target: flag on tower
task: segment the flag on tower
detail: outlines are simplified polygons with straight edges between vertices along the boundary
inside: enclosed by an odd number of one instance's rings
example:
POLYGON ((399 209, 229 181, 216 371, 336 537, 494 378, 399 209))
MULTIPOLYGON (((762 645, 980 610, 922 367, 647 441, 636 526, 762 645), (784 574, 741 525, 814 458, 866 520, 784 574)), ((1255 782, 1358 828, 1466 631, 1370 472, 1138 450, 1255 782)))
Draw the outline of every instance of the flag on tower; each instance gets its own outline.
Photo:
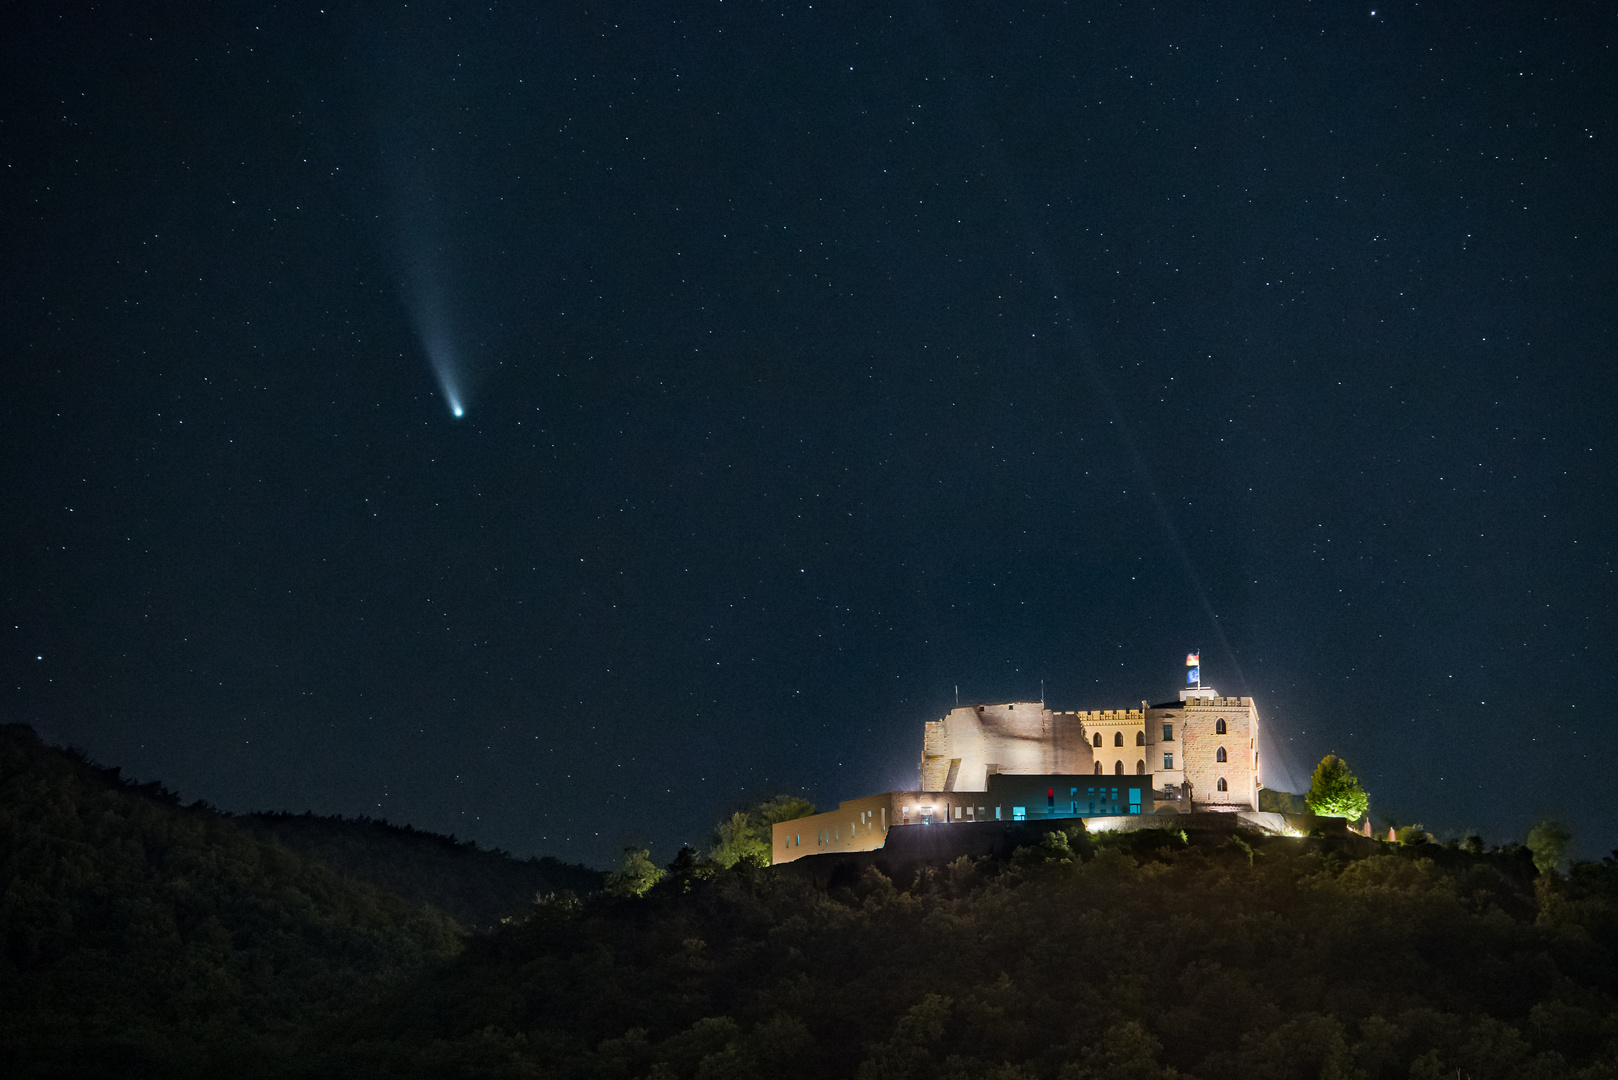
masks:
POLYGON ((1200 667, 1193 667, 1187 670, 1187 681, 1188 685, 1195 685, 1200 686, 1200 667))
POLYGON ((1199 653, 1195 652, 1188 654, 1185 662, 1187 667, 1197 667, 1200 662, 1199 653))

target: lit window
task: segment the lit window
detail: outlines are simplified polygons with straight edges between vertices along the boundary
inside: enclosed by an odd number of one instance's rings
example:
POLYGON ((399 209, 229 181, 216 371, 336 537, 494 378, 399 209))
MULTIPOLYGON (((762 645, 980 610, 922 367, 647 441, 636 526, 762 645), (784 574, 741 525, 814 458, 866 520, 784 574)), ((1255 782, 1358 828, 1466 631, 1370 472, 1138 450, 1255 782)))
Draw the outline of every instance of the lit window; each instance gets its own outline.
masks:
POLYGON ((1227 755, 1225 747, 1221 746, 1216 749, 1216 761, 1222 763, 1227 762, 1227 755))
POLYGON ((1013 821, 1025 821, 1027 816, 1026 807, 1013 806, 1013 821))

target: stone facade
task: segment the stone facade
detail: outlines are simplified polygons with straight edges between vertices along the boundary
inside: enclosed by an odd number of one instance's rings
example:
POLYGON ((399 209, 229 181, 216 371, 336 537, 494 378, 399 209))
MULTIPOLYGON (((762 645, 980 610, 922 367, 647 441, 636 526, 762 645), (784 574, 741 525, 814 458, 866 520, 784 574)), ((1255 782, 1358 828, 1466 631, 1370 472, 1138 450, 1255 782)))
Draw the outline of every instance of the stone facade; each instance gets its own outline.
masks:
POLYGON ((1188 691, 1184 701, 1148 708, 1146 730, 1150 763, 1160 803, 1180 806, 1186 810, 1258 810, 1258 792, 1261 781, 1257 743, 1259 719, 1252 697, 1219 697, 1210 689, 1204 697, 1200 691, 1188 691))
POLYGON ((1090 711, 1054 711, 1037 702, 1012 702, 955 708, 942 719, 925 723, 921 774, 924 791, 985 791, 989 774, 1072 774, 1143 775, 1153 771, 1145 753, 1145 702, 1141 708, 1090 711))

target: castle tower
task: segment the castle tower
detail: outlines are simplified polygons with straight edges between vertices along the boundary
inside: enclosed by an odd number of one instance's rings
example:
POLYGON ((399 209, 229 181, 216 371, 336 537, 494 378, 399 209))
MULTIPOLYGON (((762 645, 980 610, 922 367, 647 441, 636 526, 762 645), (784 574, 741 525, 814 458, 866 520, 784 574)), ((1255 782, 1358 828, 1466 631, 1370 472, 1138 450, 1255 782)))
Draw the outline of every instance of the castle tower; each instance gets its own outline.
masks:
POLYGON ((1146 733, 1159 804, 1178 805, 1184 810, 1257 810, 1261 777, 1257 744, 1259 717, 1252 697, 1221 697, 1213 687, 1203 686, 1182 690, 1179 701, 1146 707, 1146 733))

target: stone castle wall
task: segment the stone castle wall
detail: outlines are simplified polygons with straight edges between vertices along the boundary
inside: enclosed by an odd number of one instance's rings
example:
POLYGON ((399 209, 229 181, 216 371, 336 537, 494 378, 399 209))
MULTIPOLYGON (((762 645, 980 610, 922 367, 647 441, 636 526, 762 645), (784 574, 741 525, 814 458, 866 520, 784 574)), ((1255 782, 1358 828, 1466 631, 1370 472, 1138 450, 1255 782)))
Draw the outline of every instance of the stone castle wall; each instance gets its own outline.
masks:
POLYGON ((1105 775, 1151 773, 1143 744, 1145 708, 1086 711, 1053 711, 1034 701, 955 708, 942 719, 925 724, 921 787, 928 791, 985 791, 989 774, 1095 774, 1097 763, 1105 775))

